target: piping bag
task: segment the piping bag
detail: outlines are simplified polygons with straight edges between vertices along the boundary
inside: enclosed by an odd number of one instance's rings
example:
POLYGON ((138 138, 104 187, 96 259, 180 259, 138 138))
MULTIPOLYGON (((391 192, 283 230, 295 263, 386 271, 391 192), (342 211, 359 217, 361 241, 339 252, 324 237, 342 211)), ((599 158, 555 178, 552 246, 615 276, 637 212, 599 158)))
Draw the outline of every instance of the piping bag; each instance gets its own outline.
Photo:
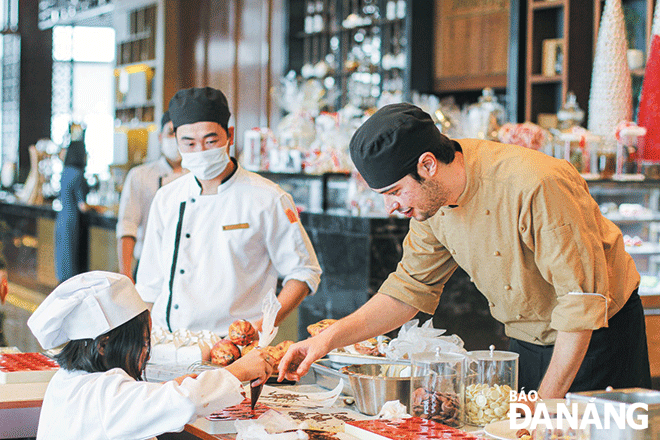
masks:
MULTIPOLYGON (((257 347, 259 349, 263 349, 269 345, 277 334, 278 327, 275 327, 275 321, 277 314, 281 307, 281 305, 276 297, 273 289, 271 289, 264 298, 262 302, 263 321, 262 322, 262 330, 259 334, 259 341, 257 347)), ((254 411, 256 404, 265 383, 263 383, 256 387, 251 385, 257 380, 255 379, 251 384, 250 388, 251 410, 254 411)))

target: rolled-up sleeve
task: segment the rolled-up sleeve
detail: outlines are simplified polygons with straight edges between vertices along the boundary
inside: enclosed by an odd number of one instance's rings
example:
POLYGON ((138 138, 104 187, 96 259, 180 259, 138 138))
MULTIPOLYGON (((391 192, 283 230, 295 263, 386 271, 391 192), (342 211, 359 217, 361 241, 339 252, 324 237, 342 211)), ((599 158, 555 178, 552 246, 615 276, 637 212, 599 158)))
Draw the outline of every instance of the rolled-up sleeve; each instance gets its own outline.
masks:
POLYGON ((306 283, 310 290, 310 295, 317 291, 322 271, 311 242, 299 219, 295 205, 290 195, 284 193, 276 201, 271 211, 267 211, 270 218, 264 220, 264 224, 269 225, 266 232, 266 242, 270 258, 279 274, 283 277, 283 284, 292 279, 306 283))
POLYGON ((458 266, 451 256, 450 252, 439 242, 428 224, 411 219, 409 231, 403 242, 403 256, 395 271, 389 275, 378 291, 401 301, 416 308, 425 313, 433 314, 436 309, 446 282, 458 266))
POLYGON ((608 304, 609 300, 605 295, 593 293, 575 292, 571 292, 558 298, 558 303, 552 313, 551 324, 553 328, 563 331, 568 331, 595 330, 603 327, 607 327, 608 304), (581 321, 575 318, 582 317, 581 321))

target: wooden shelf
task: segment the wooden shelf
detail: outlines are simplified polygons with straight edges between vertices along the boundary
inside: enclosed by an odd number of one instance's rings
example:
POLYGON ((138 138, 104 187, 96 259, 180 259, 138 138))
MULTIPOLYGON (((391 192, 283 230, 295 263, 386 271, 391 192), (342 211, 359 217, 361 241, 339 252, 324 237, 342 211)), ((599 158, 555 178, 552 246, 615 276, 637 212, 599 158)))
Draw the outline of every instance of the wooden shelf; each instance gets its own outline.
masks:
POLYGON ((544 0, 542 1, 532 1, 529 6, 534 10, 539 9, 543 9, 556 8, 565 6, 567 0, 544 0))
POLYGON ((538 74, 534 74, 536 75, 532 75, 529 79, 530 83, 535 84, 544 84, 557 83, 561 83, 562 79, 563 79, 561 75, 547 76, 542 75, 538 74))
POLYGON ((128 43, 140 40, 144 40, 149 38, 153 35, 152 30, 145 30, 147 31, 142 31, 138 33, 132 34, 126 38, 120 41, 117 41, 117 45, 118 44, 128 43))
POLYGON ((507 85, 507 77, 506 72, 498 75, 483 75, 470 77, 440 78, 436 78, 434 82, 434 87, 436 90, 449 91, 478 91, 487 86, 496 89, 505 89, 507 85))
POLYGON ((536 123, 540 113, 556 113, 563 104, 569 91, 574 92, 581 107, 586 108, 590 93, 593 52, 593 22, 594 18, 591 2, 588 7, 582 0, 545 0, 527 2, 526 57, 525 80, 525 120, 536 123), (541 74, 545 66, 554 66, 561 62, 560 74, 547 76, 541 74), (551 40, 561 40, 561 61, 557 52, 552 51, 551 40))
POLYGON ((157 66, 157 60, 154 59, 148 60, 134 62, 125 64, 117 64, 114 69, 124 69, 129 68, 135 66, 145 65, 149 67, 156 68, 157 66))
POLYGON ((115 106, 115 110, 122 110, 135 109, 142 108, 155 107, 155 104, 153 100, 137 104, 129 104, 129 105, 118 103, 115 106))

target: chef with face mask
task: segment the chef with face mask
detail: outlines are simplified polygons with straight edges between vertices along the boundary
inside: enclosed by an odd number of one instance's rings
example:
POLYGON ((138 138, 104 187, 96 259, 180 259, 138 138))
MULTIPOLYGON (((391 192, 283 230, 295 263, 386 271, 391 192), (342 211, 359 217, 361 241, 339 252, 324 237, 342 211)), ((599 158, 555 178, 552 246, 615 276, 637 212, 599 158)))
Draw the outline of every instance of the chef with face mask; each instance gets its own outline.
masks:
POLYGON ((229 126, 230 110, 222 91, 206 87, 181 90, 170 100, 169 109, 184 168, 191 172, 159 190, 151 207, 136 288, 146 303, 152 304, 153 324, 171 331, 179 329, 210 330, 226 335, 230 324, 237 319, 248 319, 260 331, 261 301, 269 291, 276 288, 278 277, 283 278, 283 287, 277 298, 282 306, 276 319, 276 326, 308 295, 318 288, 321 270, 310 240, 301 224, 292 197, 271 181, 244 169, 228 153, 234 139, 234 127, 229 126))
POLYGON ((128 173, 125 180, 119 206, 116 234, 118 241, 118 252, 120 272, 133 280, 136 269, 133 268, 133 259, 137 263, 140 259, 148 216, 151 203, 158 189, 165 184, 182 175, 185 171, 181 165, 181 159, 169 114, 166 110, 161 119, 160 130, 158 137, 162 155, 158 160, 132 168, 128 173))

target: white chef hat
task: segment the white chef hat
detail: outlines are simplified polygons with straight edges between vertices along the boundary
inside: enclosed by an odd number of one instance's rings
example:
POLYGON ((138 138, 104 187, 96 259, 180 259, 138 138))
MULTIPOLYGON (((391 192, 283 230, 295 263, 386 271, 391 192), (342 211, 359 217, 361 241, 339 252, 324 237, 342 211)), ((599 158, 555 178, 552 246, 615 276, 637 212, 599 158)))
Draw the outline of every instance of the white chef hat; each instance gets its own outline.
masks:
POLYGON ((146 310, 147 306, 128 277, 116 273, 100 271, 94 271, 75 276, 59 285, 42 303, 30 317, 27 324, 43 348, 48 350, 71 340, 86 339, 93 339, 121 325, 146 310))

